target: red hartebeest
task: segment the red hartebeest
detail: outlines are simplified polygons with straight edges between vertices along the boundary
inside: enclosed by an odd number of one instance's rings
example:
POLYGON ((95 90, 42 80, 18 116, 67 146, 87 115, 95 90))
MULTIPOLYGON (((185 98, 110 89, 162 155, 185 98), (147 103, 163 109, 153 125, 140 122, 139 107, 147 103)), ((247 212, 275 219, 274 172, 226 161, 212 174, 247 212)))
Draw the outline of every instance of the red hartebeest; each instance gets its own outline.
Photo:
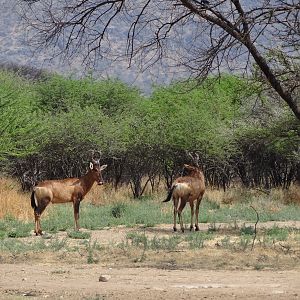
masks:
POLYGON ((167 199, 162 202, 168 202, 173 197, 174 211, 174 231, 177 231, 176 224, 176 215, 178 214, 179 219, 180 223, 181 231, 184 232, 184 229, 182 217, 182 211, 188 201, 191 208, 191 219, 190 230, 193 230, 194 208, 194 203, 196 200, 196 211, 195 230, 198 231, 199 229, 198 221, 199 215, 199 206, 205 191, 205 183, 204 176, 201 170, 197 167, 195 167, 185 164, 184 167, 184 174, 186 175, 180 177, 175 180, 168 194, 167 199))
POLYGON ((84 197, 90 190, 95 182, 97 182, 99 186, 103 184, 102 174, 101 173, 108 165, 104 165, 100 166, 99 160, 91 159, 89 171, 85 175, 79 178, 68 178, 60 180, 47 180, 40 183, 34 188, 31 197, 31 205, 34 210, 35 222, 35 231, 36 235, 42 235, 40 220, 41 215, 49 203, 60 203, 73 202, 75 225, 75 231, 79 230, 78 220, 79 218, 79 206, 84 197))

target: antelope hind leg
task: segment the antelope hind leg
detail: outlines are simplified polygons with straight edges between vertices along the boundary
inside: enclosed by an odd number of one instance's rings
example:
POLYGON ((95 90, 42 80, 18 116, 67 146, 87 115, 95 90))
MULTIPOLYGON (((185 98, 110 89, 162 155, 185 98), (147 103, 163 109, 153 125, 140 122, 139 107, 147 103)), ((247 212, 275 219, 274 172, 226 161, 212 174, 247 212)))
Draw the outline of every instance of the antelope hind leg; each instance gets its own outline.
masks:
POLYGON ((184 232, 184 227, 183 223, 182 212, 186 204, 186 199, 182 198, 179 200, 181 200, 179 204, 179 207, 177 211, 178 211, 178 215, 180 223, 181 231, 184 232))
POLYGON ((176 222, 177 208, 179 199, 177 198, 173 198, 173 219, 174 223, 173 224, 173 229, 175 233, 177 230, 176 226, 177 226, 176 222))
POLYGON ((195 230, 198 231, 199 231, 199 226, 198 224, 199 220, 198 222, 199 218, 199 209, 200 203, 202 199, 203 194, 198 200, 197 198, 196 207, 196 214, 195 219, 196 217, 195 224, 195 230))
POLYGON ((37 207, 36 207, 34 211, 35 221, 35 234, 38 235, 42 235, 41 223, 40 219, 43 212, 47 206, 50 202, 50 199, 43 199, 43 200, 39 202, 37 207))
POLYGON ((191 212, 191 216, 190 231, 194 230, 193 229, 193 225, 194 215, 194 202, 192 201, 190 201, 191 212))

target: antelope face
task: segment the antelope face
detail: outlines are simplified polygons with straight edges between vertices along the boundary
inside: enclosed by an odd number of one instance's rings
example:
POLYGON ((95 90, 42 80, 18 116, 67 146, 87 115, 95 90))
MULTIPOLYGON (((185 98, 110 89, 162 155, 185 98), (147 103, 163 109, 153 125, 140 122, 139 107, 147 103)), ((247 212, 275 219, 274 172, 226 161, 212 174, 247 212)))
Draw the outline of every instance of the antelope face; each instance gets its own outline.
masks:
POLYGON ((100 164, 99 160, 92 160, 92 162, 90 162, 90 169, 93 175, 93 177, 97 183, 99 185, 103 185, 104 181, 103 182, 102 172, 107 166, 108 165, 104 165, 100 166, 100 164))

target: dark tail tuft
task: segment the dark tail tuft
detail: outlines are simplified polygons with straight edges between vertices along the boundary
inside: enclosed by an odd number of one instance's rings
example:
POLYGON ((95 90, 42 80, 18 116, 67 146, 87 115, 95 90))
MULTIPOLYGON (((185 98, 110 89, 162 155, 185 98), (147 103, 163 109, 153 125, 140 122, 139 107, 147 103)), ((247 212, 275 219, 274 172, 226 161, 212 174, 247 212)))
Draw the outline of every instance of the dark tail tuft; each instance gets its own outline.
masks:
POLYGON ((35 191, 33 191, 31 195, 31 206, 34 210, 35 209, 37 208, 34 195, 35 191))
POLYGON ((176 186, 175 184, 174 187, 173 185, 169 192, 167 198, 162 202, 167 202, 171 200, 173 192, 176 186))

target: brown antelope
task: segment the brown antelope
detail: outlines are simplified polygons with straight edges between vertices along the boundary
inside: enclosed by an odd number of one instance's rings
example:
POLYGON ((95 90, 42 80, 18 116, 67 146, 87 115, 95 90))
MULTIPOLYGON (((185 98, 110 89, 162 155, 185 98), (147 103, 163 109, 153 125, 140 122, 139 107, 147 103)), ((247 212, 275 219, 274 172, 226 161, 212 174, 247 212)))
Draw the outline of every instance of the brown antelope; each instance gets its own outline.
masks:
POLYGON ((78 231, 79 229, 78 221, 79 217, 79 206, 84 197, 90 190, 95 182, 97 182, 99 186, 103 184, 102 174, 101 173, 108 165, 104 165, 100 166, 99 160, 92 159, 90 163, 89 170, 85 175, 79 178, 68 178, 60 180, 47 180, 40 183, 34 188, 31 197, 31 205, 34 210, 35 222, 35 235, 42 235, 40 220, 41 215, 49 203, 60 203, 73 202, 75 225, 75 230, 78 231))
POLYGON ((204 176, 202 172, 198 167, 194 167, 186 164, 184 166, 184 173, 185 175, 178 178, 174 181, 166 199, 162 202, 168 202, 173 197, 174 211, 174 225, 173 227, 174 231, 177 231, 176 224, 176 215, 178 214, 179 219, 180 223, 181 231, 184 232, 184 229, 182 217, 182 212, 187 202, 189 202, 191 209, 191 219, 190 230, 193 230, 193 223, 195 211, 194 210, 194 203, 196 200, 196 211, 195 230, 198 231, 199 229, 198 221, 199 213, 199 206, 205 191, 205 183, 204 176))

